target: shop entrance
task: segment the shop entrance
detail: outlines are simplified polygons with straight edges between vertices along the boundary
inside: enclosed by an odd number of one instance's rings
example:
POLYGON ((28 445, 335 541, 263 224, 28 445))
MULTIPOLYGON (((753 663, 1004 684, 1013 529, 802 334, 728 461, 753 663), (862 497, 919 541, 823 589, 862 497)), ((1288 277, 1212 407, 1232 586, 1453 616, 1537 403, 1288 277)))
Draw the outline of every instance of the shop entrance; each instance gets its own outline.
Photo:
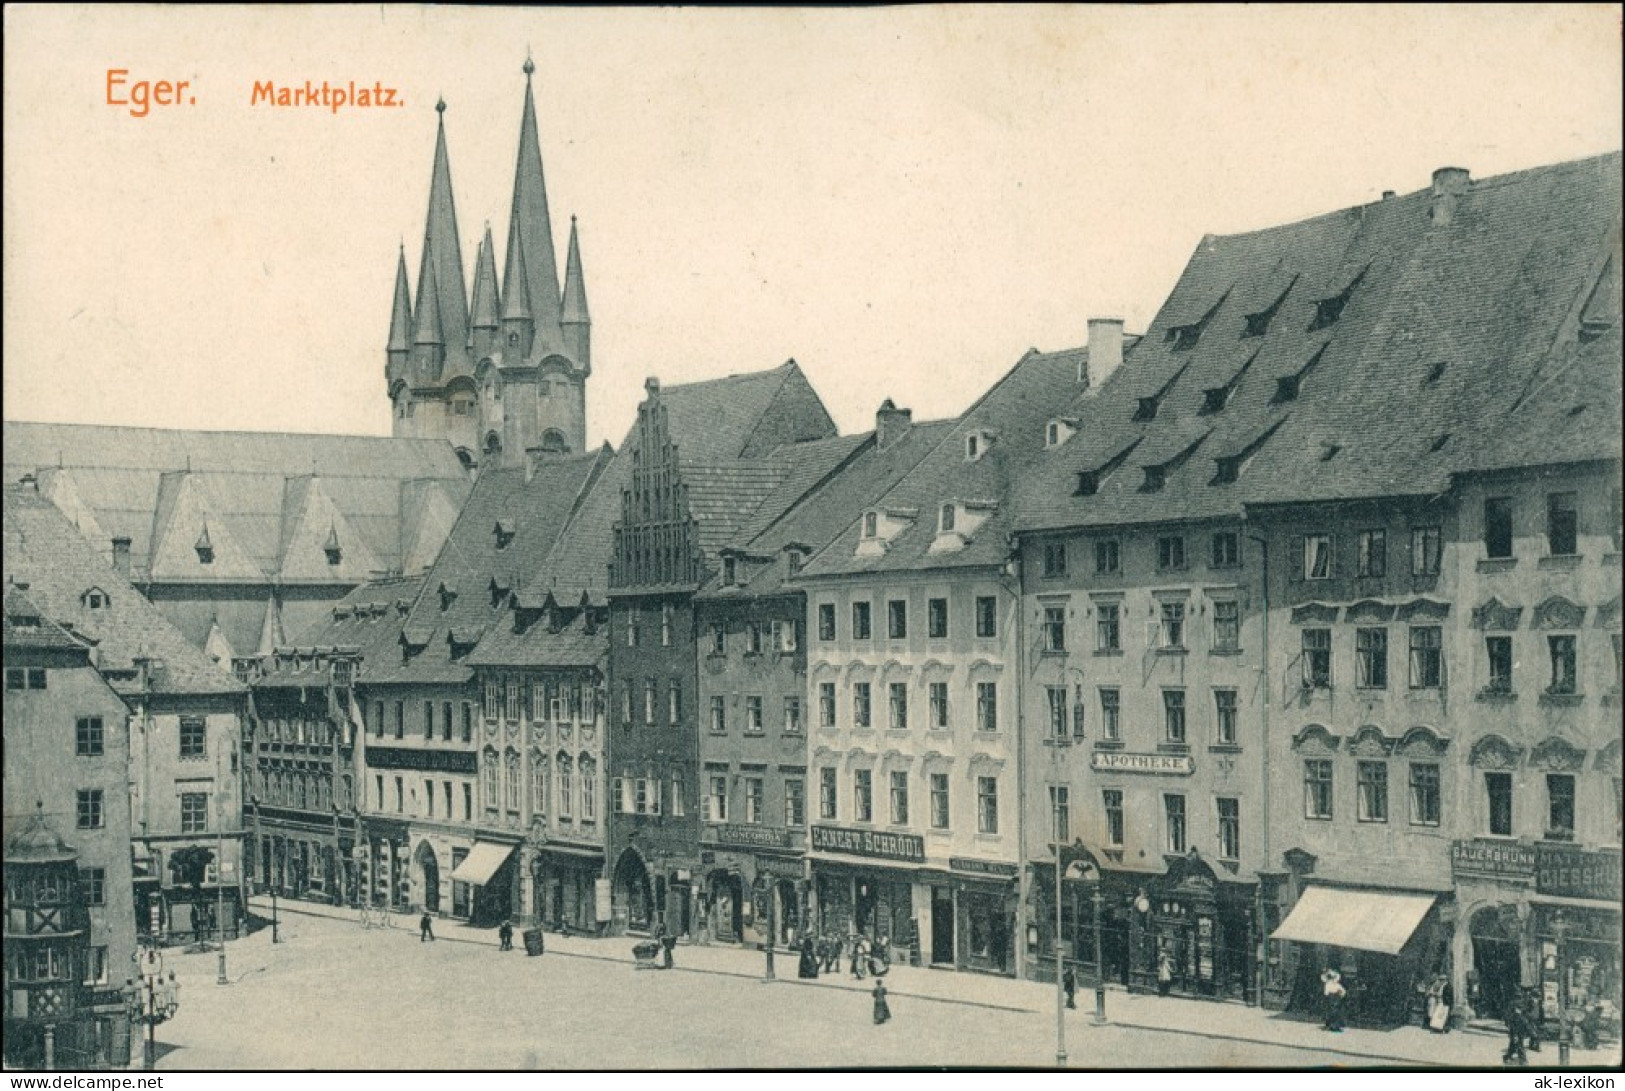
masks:
POLYGON ((1518 995, 1521 973, 1519 943, 1498 935, 1481 935, 1477 930, 1479 926, 1478 915, 1474 915, 1473 952, 1473 968, 1478 980, 1478 998, 1474 1008, 1480 1015, 1500 1020, 1504 1019, 1518 995))
POLYGON ((613 888, 614 911, 617 917, 625 916, 622 922, 627 929, 645 932, 650 926, 653 908, 648 871, 641 857, 633 849, 626 849, 616 864, 613 888))
POLYGON ((955 961, 954 940, 954 907, 951 891, 948 887, 934 886, 932 890, 931 939, 931 964, 941 966, 953 966, 955 961))
POLYGON ((966 960, 969 968, 1005 972, 1010 944, 1010 931, 1004 909, 1004 898, 1001 894, 965 891, 961 895, 967 918, 967 941, 966 960))
POLYGON ((438 914, 440 910, 440 879, 437 859, 433 849, 428 842, 421 842, 417 851, 415 860, 419 887, 422 893, 422 905, 425 912, 438 914))
POLYGON ((740 943, 743 933, 743 897, 742 880, 738 873, 722 870, 712 872, 710 879, 714 925, 718 942, 740 943))

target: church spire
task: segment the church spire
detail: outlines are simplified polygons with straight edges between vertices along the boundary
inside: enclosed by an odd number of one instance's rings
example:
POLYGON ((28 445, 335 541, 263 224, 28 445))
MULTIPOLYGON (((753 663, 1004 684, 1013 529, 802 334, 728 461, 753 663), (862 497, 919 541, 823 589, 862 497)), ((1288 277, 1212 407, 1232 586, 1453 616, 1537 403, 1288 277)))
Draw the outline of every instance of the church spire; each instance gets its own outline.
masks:
POLYGON ((404 246, 399 250, 392 315, 387 349, 390 353, 409 351, 412 328, 412 312, 404 250, 404 246))
POLYGON ((561 323, 566 346, 578 368, 590 375, 590 318, 584 284, 576 221, 572 215, 562 306, 561 323))
POLYGON ((439 118, 416 308, 416 342, 421 343, 443 343, 448 337, 453 345, 462 346, 468 327, 467 298, 452 189, 444 122, 445 103, 442 99, 435 105, 439 118), (433 330, 433 342, 424 342, 425 333, 433 330), (434 314, 425 316, 425 306, 434 314))
POLYGON ((531 82, 534 65, 528 56, 524 66, 526 85, 512 202, 503 293, 511 303, 519 284, 526 297, 524 302, 535 325, 534 338, 539 352, 558 346, 560 339, 559 285, 531 82))
POLYGON ((473 328, 493 329, 497 326, 500 307, 499 302, 497 280, 494 262, 492 233, 487 223, 477 254, 471 318, 473 328))

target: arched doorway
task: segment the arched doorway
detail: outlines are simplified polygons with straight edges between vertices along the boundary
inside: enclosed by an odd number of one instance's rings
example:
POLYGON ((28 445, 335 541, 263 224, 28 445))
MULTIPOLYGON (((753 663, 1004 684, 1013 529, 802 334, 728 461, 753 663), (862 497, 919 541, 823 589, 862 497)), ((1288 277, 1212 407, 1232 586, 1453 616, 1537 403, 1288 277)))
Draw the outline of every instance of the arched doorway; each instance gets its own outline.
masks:
POLYGON ((421 892, 422 906, 425 912, 436 913, 440 912, 440 875, 437 857, 428 842, 421 842, 414 856, 414 873, 413 878, 421 892))
POLYGON ((1519 924, 1515 906, 1499 905, 1479 909, 1470 918, 1469 931, 1472 947, 1472 966, 1477 982, 1477 997, 1472 1003, 1476 1012, 1494 1019, 1504 1019, 1510 1003, 1516 1002, 1521 979, 1519 924))
POLYGON ((712 914, 716 938, 719 942, 738 942, 742 939, 743 923, 743 887, 741 876, 736 872, 720 869, 712 872, 709 880, 712 902, 712 914))
POLYGON ((648 869, 640 855, 630 847, 622 853, 616 865, 612 887, 616 917, 624 916, 624 927, 635 930, 648 930, 652 919, 653 907, 648 869))

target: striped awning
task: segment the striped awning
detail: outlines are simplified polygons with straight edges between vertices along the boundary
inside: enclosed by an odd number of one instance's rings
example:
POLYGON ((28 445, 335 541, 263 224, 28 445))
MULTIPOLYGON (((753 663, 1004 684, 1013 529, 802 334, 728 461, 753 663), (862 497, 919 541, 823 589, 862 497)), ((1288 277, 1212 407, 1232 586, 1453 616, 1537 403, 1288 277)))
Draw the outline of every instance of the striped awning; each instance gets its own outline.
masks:
POLYGON ((517 846, 510 844, 501 844, 485 841, 477 841, 467 857, 453 869, 451 876, 453 880, 478 885, 486 885, 507 860, 517 846))
POLYGON ((1339 947, 1395 955, 1402 950, 1433 905, 1436 897, 1431 894, 1315 887, 1305 890, 1292 910, 1270 938, 1339 947))

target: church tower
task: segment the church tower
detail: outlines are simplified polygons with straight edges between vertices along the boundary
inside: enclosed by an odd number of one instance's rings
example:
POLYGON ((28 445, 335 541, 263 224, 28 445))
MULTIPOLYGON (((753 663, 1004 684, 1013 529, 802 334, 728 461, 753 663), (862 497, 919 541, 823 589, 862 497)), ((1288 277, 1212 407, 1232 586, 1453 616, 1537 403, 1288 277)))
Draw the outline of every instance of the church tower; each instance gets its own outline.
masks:
POLYGON ((526 83, 503 271, 499 285, 493 237, 488 223, 476 250, 472 300, 466 292, 446 142, 444 101, 437 104, 439 122, 415 305, 408 281, 405 252, 399 254, 386 360, 386 377, 397 436, 446 438, 469 466, 521 465, 530 455, 576 453, 585 449, 585 391, 590 372, 590 327, 577 227, 572 216, 564 283, 560 288, 531 81, 535 65, 527 58, 523 68, 526 83))

